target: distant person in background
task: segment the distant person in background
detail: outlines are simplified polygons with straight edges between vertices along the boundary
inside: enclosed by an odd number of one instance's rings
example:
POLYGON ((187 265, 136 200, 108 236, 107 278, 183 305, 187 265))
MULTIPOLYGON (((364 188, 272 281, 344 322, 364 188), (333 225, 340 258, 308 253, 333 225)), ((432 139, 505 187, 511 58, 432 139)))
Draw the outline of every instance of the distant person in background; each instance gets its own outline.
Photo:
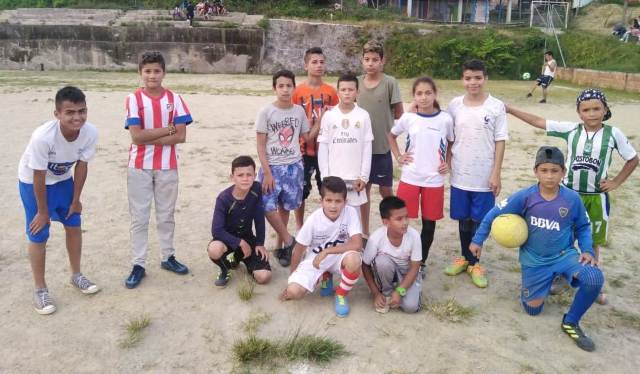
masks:
POLYGON ((621 23, 616 23, 613 28, 612 31, 612 35, 616 36, 614 37, 622 38, 626 32, 627 30, 625 26, 621 23))
POLYGON ((626 31, 620 40, 624 42, 628 42, 630 36, 636 37, 638 40, 638 44, 640 44, 640 25, 639 18, 637 17, 633 19, 631 27, 628 31, 626 31))
POLYGON ((186 12, 187 18, 191 27, 193 26, 193 21, 194 17, 195 7, 192 2, 189 2, 186 8, 186 12))
POLYGON ((552 51, 547 51, 544 55, 544 62, 541 75, 537 78, 535 84, 531 90, 527 95, 527 99, 528 98, 532 97, 535 90, 537 86, 542 86, 543 95, 542 99, 538 102, 542 103, 546 103, 547 95, 547 90, 554 78, 557 66, 557 64, 553 56, 552 51))

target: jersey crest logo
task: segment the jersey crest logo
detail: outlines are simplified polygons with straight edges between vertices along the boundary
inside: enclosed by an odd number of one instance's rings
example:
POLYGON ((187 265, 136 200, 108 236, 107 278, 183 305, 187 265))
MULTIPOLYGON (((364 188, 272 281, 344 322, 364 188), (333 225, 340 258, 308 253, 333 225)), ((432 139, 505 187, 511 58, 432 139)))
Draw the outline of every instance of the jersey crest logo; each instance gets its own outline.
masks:
POLYGON ((354 127, 357 129, 359 129, 361 126, 360 122, 358 121, 356 122, 354 127))
POLYGON ((166 107, 168 111, 172 111, 174 110, 174 106, 173 103, 168 103, 167 102, 166 107))
POLYGON ((558 222, 557 221, 549 220, 548 219, 531 216, 530 223, 533 226, 535 226, 543 229, 550 230, 560 231, 560 227, 558 222))
POLYGON ((568 208, 564 207, 560 207, 559 210, 559 215, 563 218, 567 216, 568 212, 568 208))
POLYGON ((343 119, 341 123, 342 128, 344 129, 348 129, 350 124, 349 125, 349 120, 347 119, 343 119))

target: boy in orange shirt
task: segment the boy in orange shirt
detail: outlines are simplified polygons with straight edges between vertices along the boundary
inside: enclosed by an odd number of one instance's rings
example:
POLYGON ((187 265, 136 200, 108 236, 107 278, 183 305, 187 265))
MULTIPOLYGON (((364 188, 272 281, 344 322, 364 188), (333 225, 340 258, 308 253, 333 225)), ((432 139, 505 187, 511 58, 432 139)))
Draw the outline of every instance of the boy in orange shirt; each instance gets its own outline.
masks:
MULTIPOLYGON (((338 104, 338 97, 336 89, 331 85, 324 83, 322 79, 326 71, 325 64, 325 57, 320 47, 312 47, 305 52, 304 59, 304 69, 307 73, 307 79, 295 88, 292 98, 293 103, 300 105, 304 108, 311 127, 320 126, 320 118, 325 111, 338 104)), ((322 179, 318 165, 317 154, 317 143, 315 137, 313 142, 306 142, 300 137, 301 151, 303 155, 304 172, 303 199, 301 206, 295 210, 296 225, 297 231, 302 227, 304 218, 305 201, 310 194, 312 187, 312 177, 315 172, 315 178, 318 191, 320 191, 321 183, 322 179)))

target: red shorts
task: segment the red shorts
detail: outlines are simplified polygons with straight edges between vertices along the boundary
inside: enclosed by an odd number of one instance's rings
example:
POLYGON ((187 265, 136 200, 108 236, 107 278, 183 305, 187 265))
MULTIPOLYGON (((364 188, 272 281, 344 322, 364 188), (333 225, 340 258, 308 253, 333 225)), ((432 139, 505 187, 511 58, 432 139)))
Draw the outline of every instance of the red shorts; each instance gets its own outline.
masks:
POLYGON ((443 218, 444 196, 444 186, 436 187, 422 187, 409 184, 400 181, 397 191, 397 196, 404 201, 407 206, 408 218, 418 218, 418 205, 420 204, 421 215, 423 219, 435 221, 443 218))

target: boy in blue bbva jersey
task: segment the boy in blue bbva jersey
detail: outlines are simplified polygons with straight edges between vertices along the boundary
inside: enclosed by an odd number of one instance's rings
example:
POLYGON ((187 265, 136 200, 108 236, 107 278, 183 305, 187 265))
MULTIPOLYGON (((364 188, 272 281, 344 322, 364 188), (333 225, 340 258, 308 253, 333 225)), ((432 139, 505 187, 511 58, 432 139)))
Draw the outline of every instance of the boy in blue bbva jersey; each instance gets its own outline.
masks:
POLYGON ((571 285, 578 289, 569 310, 564 316, 561 326, 562 330, 570 336, 581 349, 591 352, 596 348, 592 340, 586 336, 579 326, 579 321, 597 298, 604 282, 604 277, 596 262, 592 246, 591 227, 589 219, 578 193, 560 184, 565 173, 564 156, 557 147, 545 147, 539 148, 536 158, 534 171, 539 183, 515 193, 488 212, 473 238, 469 249, 475 256, 480 257, 483 242, 487 239, 494 219, 501 214, 518 214, 526 220, 528 228, 528 239, 520 248, 519 259, 522 269, 521 299, 524 310, 531 315, 537 315, 542 311, 545 298, 549 294, 554 276, 564 276, 571 285), (577 237, 580 250, 576 249, 574 242, 577 237))

